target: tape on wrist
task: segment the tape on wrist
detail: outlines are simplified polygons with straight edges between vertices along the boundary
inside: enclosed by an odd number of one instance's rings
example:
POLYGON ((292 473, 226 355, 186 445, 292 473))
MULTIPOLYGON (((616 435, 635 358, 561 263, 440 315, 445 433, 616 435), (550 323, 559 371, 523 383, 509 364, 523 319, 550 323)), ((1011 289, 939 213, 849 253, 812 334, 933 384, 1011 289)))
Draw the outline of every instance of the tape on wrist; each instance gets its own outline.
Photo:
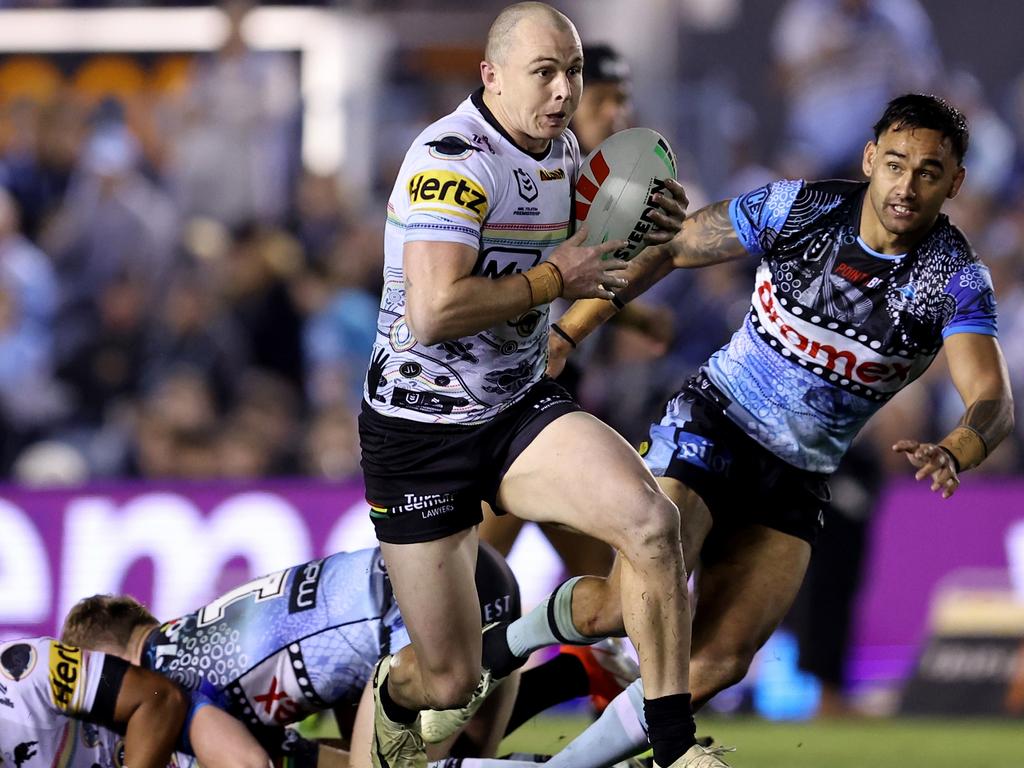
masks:
POLYGON ((562 275, 558 267, 550 262, 544 262, 522 273, 528 283, 530 290, 531 307, 548 303, 561 296, 564 285, 562 275))
POLYGON ((577 342, 563 329, 556 323, 552 323, 550 327, 553 332, 565 341, 573 348, 577 348, 577 342))

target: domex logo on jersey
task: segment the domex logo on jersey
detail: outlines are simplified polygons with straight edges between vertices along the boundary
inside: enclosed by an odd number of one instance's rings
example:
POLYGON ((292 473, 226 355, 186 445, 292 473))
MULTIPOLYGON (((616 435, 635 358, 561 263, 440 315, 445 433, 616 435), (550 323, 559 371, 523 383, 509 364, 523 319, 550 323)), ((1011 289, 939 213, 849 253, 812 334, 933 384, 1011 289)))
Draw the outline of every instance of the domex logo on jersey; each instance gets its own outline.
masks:
POLYGON ((49 682, 53 704, 62 711, 71 713, 77 711, 78 703, 76 697, 82 670, 82 649, 53 641, 50 648, 49 665, 49 682))
POLYGON ((469 212, 476 221, 482 222, 488 210, 488 202, 485 192, 479 184, 463 175, 443 170, 430 170, 414 174, 408 184, 411 211, 421 208, 431 208, 431 204, 442 203, 459 207, 469 212))
POLYGON ((813 372, 844 385, 851 383, 865 385, 876 391, 889 393, 896 392, 916 377, 917 370, 914 362, 898 356, 887 356, 860 342, 865 339, 848 338, 801 319, 784 308, 778 300, 771 280, 759 271, 754 303, 759 321, 766 332, 789 353, 805 361, 813 372))

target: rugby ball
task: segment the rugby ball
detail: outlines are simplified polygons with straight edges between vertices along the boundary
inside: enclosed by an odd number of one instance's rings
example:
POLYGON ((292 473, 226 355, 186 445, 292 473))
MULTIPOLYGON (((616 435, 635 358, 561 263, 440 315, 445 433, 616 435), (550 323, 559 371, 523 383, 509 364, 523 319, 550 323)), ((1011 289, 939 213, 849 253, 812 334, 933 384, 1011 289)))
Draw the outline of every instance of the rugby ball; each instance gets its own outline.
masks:
POLYGON ((656 131, 646 128, 632 128, 615 133, 604 141, 585 158, 576 180, 574 195, 574 212, 577 229, 584 224, 589 228, 584 245, 593 245, 616 239, 628 240, 628 245, 611 255, 627 262, 644 248, 643 236, 655 225, 649 215, 659 208, 651 199, 654 194, 665 191, 664 179, 676 177, 676 161, 668 142, 656 131))

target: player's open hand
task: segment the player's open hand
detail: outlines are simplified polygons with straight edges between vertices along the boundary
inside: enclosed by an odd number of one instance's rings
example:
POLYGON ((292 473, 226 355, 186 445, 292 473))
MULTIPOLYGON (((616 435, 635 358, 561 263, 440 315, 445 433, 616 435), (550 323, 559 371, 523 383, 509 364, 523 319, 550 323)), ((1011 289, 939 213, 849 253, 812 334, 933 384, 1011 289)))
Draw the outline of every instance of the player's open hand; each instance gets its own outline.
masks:
POLYGON ((905 454, 912 465, 919 469, 915 474, 915 479, 919 481, 930 475, 932 481, 931 491, 941 491, 943 499, 951 497, 959 487, 960 481, 956 468, 950 456, 935 443, 921 443, 917 441, 904 439, 897 442, 893 445, 893 451, 905 454))
POLYGON ((548 259, 562 273, 563 285, 562 296, 567 299, 595 298, 612 299, 616 292, 627 286, 628 282, 620 273, 627 267, 626 263, 610 255, 626 246, 626 240, 609 241, 593 246, 583 246, 588 229, 584 226, 555 250, 548 259))
POLYGON ((684 188, 677 180, 669 178, 665 180, 666 190, 654 196, 653 200, 657 203, 661 210, 654 211, 649 215, 657 227, 651 230, 645 235, 644 240, 648 245, 662 244, 671 241, 681 229, 686 216, 688 201, 684 188))

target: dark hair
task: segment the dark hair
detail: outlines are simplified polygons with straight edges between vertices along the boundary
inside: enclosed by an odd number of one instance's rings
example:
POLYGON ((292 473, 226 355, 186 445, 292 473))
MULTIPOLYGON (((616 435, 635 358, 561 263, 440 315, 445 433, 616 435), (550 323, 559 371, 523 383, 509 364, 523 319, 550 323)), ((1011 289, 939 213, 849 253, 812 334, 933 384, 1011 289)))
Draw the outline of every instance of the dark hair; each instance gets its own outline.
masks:
POLYGON ((613 47, 604 43, 584 44, 584 55, 583 76, 585 85, 602 82, 617 83, 630 81, 631 75, 629 64, 613 47))
POLYGON ((89 648, 113 645, 125 649, 136 626, 155 625, 160 623, 144 606, 129 596, 97 595, 79 601, 71 610, 65 620, 60 636, 64 642, 89 648))
POLYGON ((895 98, 889 102, 882 116, 873 128, 876 142, 887 129, 900 130, 905 127, 936 130, 951 141, 953 152, 961 165, 967 152, 969 141, 969 132, 967 120, 963 113, 943 99, 934 95, 916 94, 907 94, 895 98))

